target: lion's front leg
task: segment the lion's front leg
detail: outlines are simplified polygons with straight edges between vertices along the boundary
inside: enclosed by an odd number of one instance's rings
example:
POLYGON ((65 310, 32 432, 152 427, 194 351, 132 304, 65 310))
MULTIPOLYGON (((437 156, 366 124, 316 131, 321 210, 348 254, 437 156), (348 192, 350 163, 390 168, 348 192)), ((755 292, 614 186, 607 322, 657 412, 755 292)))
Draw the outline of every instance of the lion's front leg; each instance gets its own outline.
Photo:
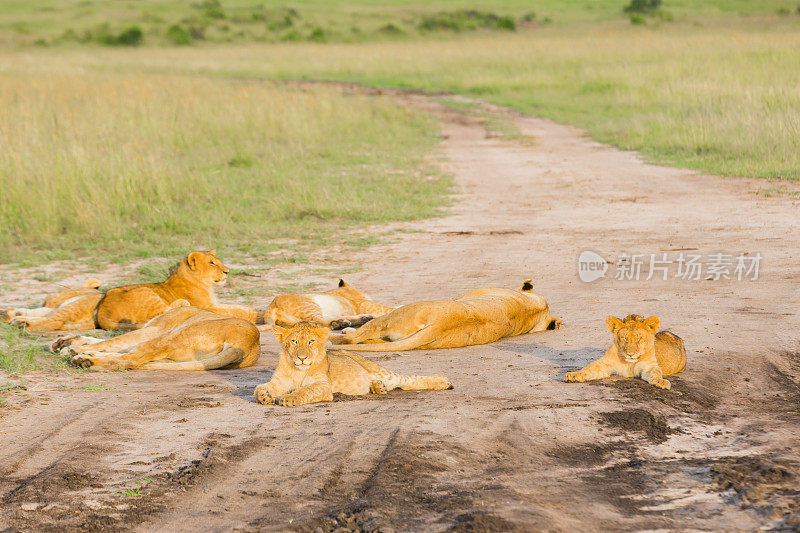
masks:
POLYGON ((655 386, 667 390, 671 388, 671 383, 663 377, 663 372, 657 364, 656 362, 641 369, 639 375, 642 379, 655 386))
POLYGON ((566 373, 564 377, 564 382, 582 382, 606 378, 612 376, 612 367, 602 358, 589 364, 579 371, 566 373))
POLYGON ((334 400, 330 382, 319 382, 314 384, 300 388, 292 392, 281 397, 278 402, 281 406, 297 406, 311 403, 334 400))
POLYGON ((254 396, 257 401, 262 404, 269 405, 277 403, 277 400, 289 390, 285 387, 283 387, 281 383, 274 380, 268 382, 257 386, 254 392, 254 396))
POLYGON ((125 354, 118 354, 104 353, 100 354, 96 353, 85 352, 75 356, 69 361, 72 366, 86 369, 91 368, 95 370, 121 370, 134 368, 122 356, 125 354))

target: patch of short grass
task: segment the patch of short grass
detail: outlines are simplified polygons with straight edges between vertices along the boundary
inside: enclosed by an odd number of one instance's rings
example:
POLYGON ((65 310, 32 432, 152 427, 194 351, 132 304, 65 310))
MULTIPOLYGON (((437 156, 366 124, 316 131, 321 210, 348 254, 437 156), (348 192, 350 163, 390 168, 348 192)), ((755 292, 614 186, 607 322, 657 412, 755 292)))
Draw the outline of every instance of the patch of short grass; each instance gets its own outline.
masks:
POLYGON ((60 356, 48 353, 44 346, 45 338, 27 332, 9 324, 0 323, 0 369, 12 375, 17 375, 36 370, 51 370, 64 367, 65 363, 60 356))
POLYGON ((110 385, 103 383, 97 384, 88 384, 81 386, 82 389, 87 391, 98 392, 106 391, 111 389, 110 385))

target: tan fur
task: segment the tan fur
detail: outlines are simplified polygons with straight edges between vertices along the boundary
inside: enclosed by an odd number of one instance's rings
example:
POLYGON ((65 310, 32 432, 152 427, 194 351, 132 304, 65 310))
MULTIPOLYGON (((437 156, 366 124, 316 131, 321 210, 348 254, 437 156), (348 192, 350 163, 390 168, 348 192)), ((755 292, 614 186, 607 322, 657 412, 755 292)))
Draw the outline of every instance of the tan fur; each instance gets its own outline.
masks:
POLYGON ((251 366, 257 361, 260 351, 260 335, 258 329, 251 323, 243 319, 223 316, 197 307, 191 307, 186 300, 177 300, 167 312, 147 322, 143 328, 106 340, 101 340, 88 337, 71 337, 59 339, 51 345, 51 350, 74 356, 70 361, 74 366, 104 370, 137 369, 164 370, 209 370, 219 368, 242 368, 251 366))
POLYGON ((630 315, 622 320, 611 316, 607 317, 607 326, 614 335, 614 341, 612 345, 601 358, 591 363, 579 371, 567 373, 563 379, 567 382, 581 382, 609 377, 613 375, 640 378, 660 388, 667 389, 671 387, 670 382, 662 377, 678 373, 684 370, 686 362, 686 356, 683 340, 670 332, 665 331, 657 333, 660 323, 659 317, 644 318, 638 315, 630 315))
POLYGON ((321 293, 281 294, 275 297, 265 311, 266 321, 281 326, 289 326, 302 321, 312 321, 321 323, 335 329, 359 326, 373 318, 387 313, 395 309, 371 301, 365 294, 340 279, 338 287, 332 290, 321 293), (319 304, 320 296, 330 303, 333 309, 325 308, 319 304))
POLYGON ((213 286, 226 282, 229 270, 215 255, 215 250, 207 251, 196 251, 189 254, 179 263, 167 280, 161 283, 133 285, 110 289, 97 307, 96 318, 97 325, 103 329, 136 329, 149 320, 164 313, 172 302, 182 298, 192 305, 203 308, 219 314, 244 319, 254 323, 263 321, 263 314, 260 321, 258 311, 249 307, 218 304, 213 286))
POLYGON ((403 306, 384 316, 374 319, 355 331, 331 338, 331 342, 347 350, 372 351, 389 351, 448 348, 489 343, 504 337, 513 336, 531 332, 559 328, 562 321, 551 316, 548 305, 544 298, 533 293, 531 281, 527 280, 519 291, 502 288, 486 287, 469 292, 453 300, 419 302, 403 306))
POLYGON ((397 388, 404 390, 440 390, 453 388, 448 379, 442 376, 405 376, 396 374, 357 354, 326 350, 325 346, 330 330, 319 324, 301 322, 289 328, 274 326, 273 330, 282 346, 277 367, 270 381, 255 388, 254 396, 262 404, 276 403, 286 406, 294 406, 323 401, 331 401, 335 392, 351 395, 382 394, 397 388))
POLYGON ((102 296, 102 292, 97 289, 102 283, 95 279, 88 279, 82 287, 68 290, 48 296, 45 301, 43 307, 32 309, 17 308, 3 310, 0 314, 0 321, 6 322, 35 331, 75 330, 94 329, 94 311, 102 296))

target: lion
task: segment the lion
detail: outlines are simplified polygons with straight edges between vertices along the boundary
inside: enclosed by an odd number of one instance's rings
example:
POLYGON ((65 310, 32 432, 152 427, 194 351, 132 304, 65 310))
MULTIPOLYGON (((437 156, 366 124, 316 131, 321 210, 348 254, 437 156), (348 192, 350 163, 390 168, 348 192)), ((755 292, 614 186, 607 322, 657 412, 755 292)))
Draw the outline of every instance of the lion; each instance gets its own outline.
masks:
POLYGON ((80 287, 47 296, 43 307, 31 309, 18 308, 6 309, 0 313, 0 321, 27 328, 32 331, 79 330, 86 330, 95 328, 94 317, 94 310, 104 294, 98 290, 102 283, 96 279, 89 279, 80 287))
POLYGON ((263 311, 243 306, 218 304, 213 286, 226 282, 229 270, 215 255, 215 250, 209 251, 196 251, 189 254, 176 265, 166 281, 160 283, 129 285, 108 290, 97 307, 95 320, 98 327, 105 330, 122 329, 137 329, 151 319, 164 313, 174 301, 181 299, 186 300, 193 306, 200 307, 219 314, 244 319, 254 323, 263 323, 263 311))
POLYGON ((565 382, 581 382, 606 378, 613 375, 640 378, 657 387, 664 389, 671 389, 671 383, 663 377, 682 372, 686 367, 686 354, 683 340, 668 331, 657 332, 660 325, 660 318, 655 316, 645 319, 640 315, 631 314, 621 320, 612 316, 607 317, 606 322, 609 329, 614 334, 614 342, 602 357, 576 372, 569 372, 564 377, 565 382))
POLYGON ((243 368, 251 366, 258 360, 260 353, 260 333, 254 324, 244 319, 224 316, 189 304, 185 299, 173 302, 167 312, 149 321, 140 329, 106 340, 82 336, 65 337, 57 340, 51 344, 51 351, 73 356, 70 361, 73 366, 101 370, 210 370, 222 368, 243 368))
POLYGON ((460 296, 454 300, 431 301, 414 303, 400 307, 385 315, 374 319, 358 329, 331 338, 331 342, 342 349, 374 352, 450 348, 490 343, 505 337, 523 334, 528 332, 559 329, 561 320, 551 316, 548 304, 543 297, 533 293, 532 281, 527 279, 518 291, 503 288, 489 287, 474 290, 460 296))
POLYGON ((343 280, 339 279, 338 288, 322 293, 284 294, 277 295, 265 310, 265 321, 281 326, 290 326, 302 321, 311 321, 320 323, 328 326, 332 329, 340 329, 348 327, 357 327, 378 316, 383 315, 395 309, 371 301, 367 295, 356 289, 343 280))
POLYGON ((349 395, 383 394, 398 388, 404 390, 443 390, 452 388, 450 381, 444 376, 409 376, 397 374, 357 354, 326 350, 330 329, 324 325, 301 321, 290 328, 273 325, 273 330, 282 346, 277 367, 270 381, 256 387, 254 393, 256 400, 263 404, 277 404, 285 406, 297 406, 317 402, 333 400, 333 394, 338 392, 349 395))

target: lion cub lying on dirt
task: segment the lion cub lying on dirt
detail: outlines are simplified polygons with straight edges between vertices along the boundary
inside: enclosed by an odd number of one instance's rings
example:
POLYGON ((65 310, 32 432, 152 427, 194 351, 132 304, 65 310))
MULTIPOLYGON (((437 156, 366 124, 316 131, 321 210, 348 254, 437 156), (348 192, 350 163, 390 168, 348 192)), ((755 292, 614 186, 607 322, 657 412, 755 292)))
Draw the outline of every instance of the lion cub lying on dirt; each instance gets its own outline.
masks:
POLYGON ((76 330, 87 329, 94 329, 94 310, 104 294, 98 290, 102 283, 95 279, 88 279, 82 287, 68 290, 48 296, 45 301, 43 307, 33 309, 15 308, 0 311, 0 321, 27 328, 32 331, 76 330))
POLYGON ((330 331, 328 327, 308 322, 301 322, 290 328, 273 326, 275 334, 282 346, 277 367, 270 381, 256 387, 254 394, 257 401, 263 404, 277 403, 286 406, 294 406, 323 401, 332 401, 335 392, 351 395, 382 394, 397 388, 405 390, 440 390, 453 388, 448 379, 442 376, 410 376, 398 375, 359 355, 334 351, 328 353, 325 347, 330 331))
POLYGON ((668 331, 657 332, 660 324, 659 317, 644 318, 633 313, 622 320, 611 316, 607 317, 608 328, 614 335, 614 341, 612 345, 600 359, 591 363, 579 371, 567 373, 563 379, 567 382, 581 382, 609 377, 613 375, 640 378, 660 388, 670 389, 671 383, 662 377, 682 372, 686 363, 686 355, 683 342, 680 338, 668 331))
POLYGON ((388 314, 373 320, 356 330, 343 335, 331 337, 331 343, 339 345, 343 349, 375 352, 459 347, 489 343, 504 337, 513 336, 535 331, 554 330, 560 327, 561 321, 551 316, 548 305, 544 298, 532 292, 533 287, 530 280, 526 280, 518 291, 490 287, 473 290, 453 300, 432 301, 413 303, 396 309, 388 314))
POLYGON ((65 355, 72 354, 71 365, 102 370, 136 369, 157 370, 209 370, 221 368, 242 368, 252 366, 258 359, 260 352, 260 333, 253 323, 243 319, 223 316, 197 307, 192 307, 183 299, 172 303, 170 310, 146 323, 143 328, 106 340, 80 336, 67 337, 56 340, 51 346, 52 352, 60 351, 65 355))
POLYGON ((376 316, 383 315, 395 309, 371 301, 368 296, 348 284, 340 278, 337 288, 323 293, 283 294, 276 296, 265 311, 266 321, 281 326, 289 326, 302 321, 311 321, 320 323, 328 326, 332 329, 341 329, 347 327, 359 327, 376 316))
POLYGON ((97 307, 96 318, 97 325, 103 329, 137 329, 149 320, 164 313, 174 301, 181 299, 188 301, 191 305, 203 308, 223 315, 240 318, 256 323, 263 323, 263 317, 254 309, 242 306, 218 304, 216 298, 213 285, 224 283, 227 278, 229 270, 215 255, 215 250, 192 252, 179 262, 167 279, 161 283, 131 285, 110 289, 97 307))

